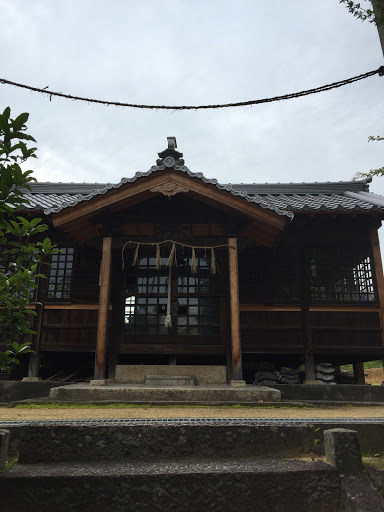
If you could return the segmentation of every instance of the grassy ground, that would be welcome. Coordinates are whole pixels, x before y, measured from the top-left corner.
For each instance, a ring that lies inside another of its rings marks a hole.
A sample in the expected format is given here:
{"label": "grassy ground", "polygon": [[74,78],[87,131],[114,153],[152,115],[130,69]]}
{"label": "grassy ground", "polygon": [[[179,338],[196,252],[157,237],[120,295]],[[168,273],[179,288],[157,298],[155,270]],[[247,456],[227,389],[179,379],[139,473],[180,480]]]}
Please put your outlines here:
{"label": "grassy ground", "polygon": [[[377,360],[375,361],[369,361],[364,363],[364,367],[365,369],[378,368],[383,368],[383,361],[381,360]],[[349,365],[344,365],[340,367],[342,371],[343,370],[348,371],[352,373],[353,373],[353,365],[351,364]]]}
{"label": "grassy ground", "polygon": [[384,470],[384,452],[379,452],[375,454],[373,453],[364,453],[363,451],[362,456],[363,464],[366,466]]}

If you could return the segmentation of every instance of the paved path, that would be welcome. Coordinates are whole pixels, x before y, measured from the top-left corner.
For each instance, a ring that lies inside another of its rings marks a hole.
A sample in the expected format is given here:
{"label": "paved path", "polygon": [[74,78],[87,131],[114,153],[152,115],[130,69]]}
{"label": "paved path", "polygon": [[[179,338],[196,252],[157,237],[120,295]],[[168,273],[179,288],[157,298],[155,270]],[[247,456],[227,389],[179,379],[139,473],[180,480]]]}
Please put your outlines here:
{"label": "paved path", "polygon": [[384,406],[339,406],[316,408],[264,407],[169,407],[154,407],[110,408],[82,408],[34,409],[8,408],[0,408],[0,421],[60,420],[103,419],[145,419],[178,418],[257,418],[261,419],[274,418],[280,419],[347,418],[375,418],[384,420]]}

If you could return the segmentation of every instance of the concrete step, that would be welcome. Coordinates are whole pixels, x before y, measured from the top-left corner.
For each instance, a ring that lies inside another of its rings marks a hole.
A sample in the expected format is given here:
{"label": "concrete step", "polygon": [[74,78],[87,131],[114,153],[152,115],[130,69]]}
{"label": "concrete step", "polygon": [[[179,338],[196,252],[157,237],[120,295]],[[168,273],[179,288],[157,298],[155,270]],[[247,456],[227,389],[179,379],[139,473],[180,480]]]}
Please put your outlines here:
{"label": "concrete step", "polygon": [[162,387],[151,387],[143,385],[137,385],[111,384],[103,386],[99,386],[86,384],[77,384],[73,385],[59,387],[51,390],[49,395],[51,400],[65,401],[72,402],[77,400],[88,401],[97,401],[101,400],[133,402],[137,401],[146,402],[162,401],[169,402],[178,402],[199,403],[203,402],[242,403],[263,401],[274,402],[280,401],[281,397],[281,392],[277,390],[263,386],[249,386],[242,388],[233,388],[229,386],[224,386]]}
{"label": "concrete step", "polygon": [[176,375],[178,376],[166,375],[146,375],[145,380],[145,385],[155,387],[165,387],[192,386],[196,386],[196,381],[194,377],[188,376],[182,376]]}
{"label": "concrete step", "polygon": [[267,425],[247,423],[240,420],[216,421],[205,419],[191,422],[180,420],[170,422],[145,420],[137,422],[109,422],[100,420],[96,422],[46,422],[6,426],[10,433],[10,450],[19,450],[19,463],[40,463],[103,460],[125,461],[130,460],[173,460],[186,458],[241,459],[247,460],[259,457],[302,457],[313,449],[314,439],[318,436],[313,425],[275,423]]}
{"label": "concrete step", "polygon": [[344,510],[340,479],[335,469],[322,462],[275,460],[254,460],[250,461],[236,460],[176,460],[164,462],[110,462],[96,463],[18,465],[6,473],[0,475],[1,512],[62,512],[82,510],[95,512],[111,510],[115,512],[130,511],[202,512],[207,510],[225,512],[340,512]]}

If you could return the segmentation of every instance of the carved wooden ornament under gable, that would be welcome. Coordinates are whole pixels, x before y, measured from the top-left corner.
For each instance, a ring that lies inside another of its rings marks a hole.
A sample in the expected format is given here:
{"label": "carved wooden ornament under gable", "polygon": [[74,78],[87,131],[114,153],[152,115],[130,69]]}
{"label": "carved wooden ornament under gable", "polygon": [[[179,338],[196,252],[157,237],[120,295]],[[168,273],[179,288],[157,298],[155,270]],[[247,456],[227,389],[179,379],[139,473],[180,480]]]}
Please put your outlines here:
{"label": "carved wooden ornament under gable", "polygon": [[158,192],[166,196],[170,197],[179,193],[185,193],[189,192],[189,189],[177,183],[170,181],[165,183],[164,183],[155,187],[151,188],[150,189],[151,192]]}

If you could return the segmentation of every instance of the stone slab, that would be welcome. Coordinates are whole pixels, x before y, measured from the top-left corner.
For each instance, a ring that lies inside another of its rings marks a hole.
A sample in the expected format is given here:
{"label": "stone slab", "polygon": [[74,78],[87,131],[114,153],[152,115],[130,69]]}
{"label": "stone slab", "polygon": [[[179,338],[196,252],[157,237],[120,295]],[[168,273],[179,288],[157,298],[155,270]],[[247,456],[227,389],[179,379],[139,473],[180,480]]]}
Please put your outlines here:
{"label": "stone slab", "polygon": [[89,383],[90,386],[105,386],[106,384],[106,379],[92,379]]}
{"label": "stone slab", "polygon": [[232,388],[233,387],[238,388],[246,387],[246,382],[243,380],[231,380],[230,384]]}
{"label": "stone slab", "polygon": [[140,401],[143,402],[182,402],[193,403],[210,402],[233,403],[276,402],[280,401],[281,396],[280,391],[263,386],[248,386],[240,388],[234,388],[225,385],[221,386],[167,387],[132,386],[121,384],[101,386],[89,386],[89,384],[76,384],[69,386],[64,386],[50,390],[50,400],[66,401],[70,402],[77,401],[97,402],[99,400],[134,402]]}
{"label": "stone slab", "polygon": [[101,512],[111,510],[115,512],[170,511],[202,512],[207,510],[221,512],[310,512],[339,512],[343,509],[339,478],[335,469],[321,462],[287,461],[282,460],[236,461],[201,461],[181,460],[156,463],[151,462],[119,463],[95,463],[91,465],[75,464],[64,465],[50,464],[27,466],[19,465],[0,477],[0,491],[2,498],[2,512],[26,511],[31,512],[66,512],[70,510]]}
{"label": "stone slab", "polygon": [[156,386],[165,387],[169,386],[173,387],[182,386],[192,386],[196,385],[194,377],[187,376],[173,375],[147,375],[145,378],[145,386]]}
{"label": "stone slab", "polygon": [[302,401],[306,400],[310,401],[315,400],[328,401],[335,402],[342,401],[350,403],[357,402],[384,402],[384,386],[377,386],[350,384],[338,384],[334,385],[314,384],[301,385],[283,384],[271,384],[270,387],[281,391],[283,400],[298,400]]}
{"label": "stone slab", "polygon": [[174,460],[190,458],[195,460],[206,459],[223,460],[238,459],[247,460],[264,457],[276,457],[289,458],[305,456],[313,447],[314,429],[312,425],[292,424],[255,425],[231,420],[218,422],[203,419],[194,421],[153,422],[144,420],[139,422],[64,422],[35,422],[29,425],[15,425],[7,427],[11,434],[11,450],[19,450],[19,463],[23,464],[102,461],[147,461]]}
{"label": "stone slab", "polygon": [[169,375],[173,376],[177,375],[194,377],[197,385],[223,385],[227,383],[226,366],[218,365],[116,365],[115,381],[118,383],[137,384],[144,384],[146,375]]}

